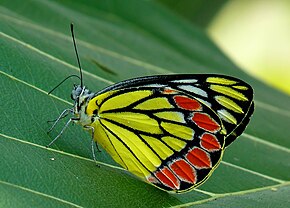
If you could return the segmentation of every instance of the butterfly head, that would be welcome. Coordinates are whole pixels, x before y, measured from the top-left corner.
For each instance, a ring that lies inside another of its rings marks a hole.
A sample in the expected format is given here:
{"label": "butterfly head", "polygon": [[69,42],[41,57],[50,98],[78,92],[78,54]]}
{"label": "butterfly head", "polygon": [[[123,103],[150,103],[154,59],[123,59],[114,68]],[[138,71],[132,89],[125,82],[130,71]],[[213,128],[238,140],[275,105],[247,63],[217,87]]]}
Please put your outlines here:
{"label": "butterfly head", "polygon": [[71,95],[71,99],[74,101],[76,105],[80,106],[86,101],[94,95],[94,93],[93,93],[88,89],[84,86],[78,85],[74,85]]}
{"label": "butterfly head", "polygon": [[71,97],[74,102],[73,113],[75,116],[75,118],[79,118],[76,120],[82,124],[82,125],[86,125],[90,123],[91,121],[90,117],[86,114],[86,108],[88,104],[89,101],[94,97],[94,93],[93,93],[88,89],[84,86],[78,85],[74,85],[71,95]]}

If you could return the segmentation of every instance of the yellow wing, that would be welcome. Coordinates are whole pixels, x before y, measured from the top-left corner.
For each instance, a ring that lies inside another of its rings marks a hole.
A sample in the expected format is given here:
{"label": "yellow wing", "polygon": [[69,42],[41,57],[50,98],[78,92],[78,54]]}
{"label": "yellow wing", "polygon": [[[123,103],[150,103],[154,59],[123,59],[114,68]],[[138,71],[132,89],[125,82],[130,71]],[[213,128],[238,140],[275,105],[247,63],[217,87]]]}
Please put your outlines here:
{"label": "yellow wing", "polygon": [[92,125],[95,130],[94,138],[112,157],[119,164],[137,176],[144,178],[149,182],[164,190],[177,192],[187,190],[197,186],[204,181],[208,177],[218,164],[222,156],[224,141],[224,136],[222,132],[222,124],[217,114],[208,107],[196,99],[180,91],[167,87],[158,89],[149,87],[139,87],[137,88],[129,88],[110,91],[97,96],[90,101],[87,107],[86,113],[90,116],[95,115],[95,119]]}

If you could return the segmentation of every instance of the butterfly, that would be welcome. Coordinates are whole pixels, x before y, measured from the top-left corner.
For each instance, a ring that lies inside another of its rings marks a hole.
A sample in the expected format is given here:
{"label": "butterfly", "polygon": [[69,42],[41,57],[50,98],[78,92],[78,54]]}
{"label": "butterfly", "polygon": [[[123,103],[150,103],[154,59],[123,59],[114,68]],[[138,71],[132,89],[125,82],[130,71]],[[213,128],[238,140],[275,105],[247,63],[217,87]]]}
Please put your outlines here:
{"label": "butterfly", "polygon": [[253,90],[250,85],[239,79],[225,75],[211,74],[184,74],[151,76],[135,78],[123,81],[108,87],[96,93],[92,92],[83,85],[81,69],[72,28],[71,27],[73,39],[81,76],[81,84],[73,87],[71,97],[74,102],[73,108],[64,110],[52,127],[62,118],[71,113],[73,115],[60,133],[49,145],[53,143],[63,132],[70,122],[76,122],[91,131],[93,141],[102,146],[118,164],[140,178],[161,189],[169,192],[182,193],[193,189],[205,182],[220,163],[225,150],[245,129],[254,110]]}

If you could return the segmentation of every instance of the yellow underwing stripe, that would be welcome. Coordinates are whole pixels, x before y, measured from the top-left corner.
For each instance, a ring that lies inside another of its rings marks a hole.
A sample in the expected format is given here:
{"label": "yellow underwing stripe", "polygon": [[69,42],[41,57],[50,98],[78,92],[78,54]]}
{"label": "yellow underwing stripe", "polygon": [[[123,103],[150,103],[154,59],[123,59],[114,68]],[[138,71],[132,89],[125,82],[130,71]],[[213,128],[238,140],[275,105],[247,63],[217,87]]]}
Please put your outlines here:
{"label": "yellow underwing stripe", "polygon": [[231,86],[234,88],[241,90],[248,90],[248,87],[244,86],[240,86],[239,85],[235,86]]}
{"label": "yellow underwing stripe", "polygon": [[162,141],[163,141],[169,146],[176,151],[180,151],[182,149],[186,146],[186,142],[180,140],[173,137],[167,136],[163,137],[162,136]]}
{"label": "yellow underwing stripe", "polygon": [[156,153],[160,156],[162,160],[164,160],[170,156],[174,154],[175,153],[162,142],[159,139],[152,137],[144,135],[141,135],[142,137]]}
{"label": "yellow underwing stripe", "polygon": [[[123,167],[134,174],[140,177],[143,177],[149,174],[149,171],[144,168],[143,166],[127,148],[115,137],[111,134],[109,133],[112,143],[116,148],[118,151],[119,155],[117,156],[111,157],[115,160],[117,158],[121,157],[124,162],[127,165],[123,166]],[[116,161],[118,161],[117,159]]]}
{"label": "yellow underwing stripe", "polygon": [[235,117],[230,113],[224,109],[220,109],[222,110],[218,110],[217,112],[219,116],[222,120],[229,122],[227,123],[237,124],[237,121]]}
{"label": "yellow underwing stripe", "polygon": [[163,111],[165,112],[160,112],[153,114],[156,116],[162,119],[174,121],[178,122],[185,123],[184,117],[182,113],[178,112],[168,111]]}
{"label": "yellow underwing stripe", "polygon": [[132,112],[119,112],[115,113],[106,113],[100,114],[100,118],[105,118],[116,122],[120,124],[139,131],[145,132],[149,132],[153,134],[161,134],[163,133],[159,126],[158,122],[154,119],[145,114]]}
{"label": "yellow underwing stripe", "polygon": [[231,85],[238,83],[236,81],[223,78],[217,77],[208,77],[206,80],[206,82],[216,84]]}
{"label": "yellow underwing stripe", "polygon": [[161,122],[161,126],[168,132],[172,135],[173,135],[186,140],[193,140],[194,130],[188,127],[181,125],[171,123],[167,122]]}
{"label": "yellow underwing stripe", "polygon": [[151,95],[152,95],[152,91],[148,90],[140,90],[136,91],[128,92],[117,95],[116,95],[105,101],[102,105],[100,110],[103,111],[118,109],[126,107],[131,104],[142,99]]}
{"label": "yellow underwing stripe", "polygon": [[[103,121],[104,125],[118,136],[135,155],[142,164],[150,171],[154,171],[158,167],[161,165],[161,161],[155,153],[151,150],[149,146],[142,141],[136,134],[126,129],[107,121]],[[127,155],[120,151],[121,156],[125,162],[129,170],[134,169],[134,165],[131,163],[127,163]],[[116,144],[115,148],[119,150],[124,149],[124,145],[120,143],[116,143]],[[142,166],[140,166],[139,169],[142,169],[142,173],[138,173],[140,174],[144,174],[144,170],[146,172]],[[126,150],[127,154],[131,155],[133,153],[129,153]]]}
{"label": "yellow underwing stripe", "polygon": [[236,103],[232,100],[224,96],[215,96],[216,101],[220,104],[226,108],[231,110],[237,113],[244,113],[241,107]]}
{"label": "yellow underwing stripe", "polygon": [[173,108],[173,107],[168,101],[166,98],[162,98],[160,97],[158,98],[152,98],[148,99],[134,107],[134,109],[147,110],[151,110],[163,108]]}
{"label": "yellow underwing stripe", "polygon": [[229,87],[217,85],[210,85],[210,89],[211,89],[217,92],[228,96],[234,98],[238,100],[244,101],[248,101],[248,98],[243,94]]}

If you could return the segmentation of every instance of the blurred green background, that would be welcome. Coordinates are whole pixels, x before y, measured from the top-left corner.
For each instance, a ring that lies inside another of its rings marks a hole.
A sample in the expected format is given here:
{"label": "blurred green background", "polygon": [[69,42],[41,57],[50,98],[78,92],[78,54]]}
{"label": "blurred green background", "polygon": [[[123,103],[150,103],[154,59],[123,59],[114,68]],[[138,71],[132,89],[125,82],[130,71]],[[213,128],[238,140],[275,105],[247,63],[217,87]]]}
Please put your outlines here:
{"label": "blurred green background", "polygon": [[290,94],[290,4],[290,0],[220,0],[210,1],[210,4],[205,4],[203,0],[183,0],[179,1],[173,0],[158,0],[162,3],[180,15],[186,18],[190,21],[205,29],[215,42],[230,58],[234,62],[249,73],[259,79],[289,94]]}

